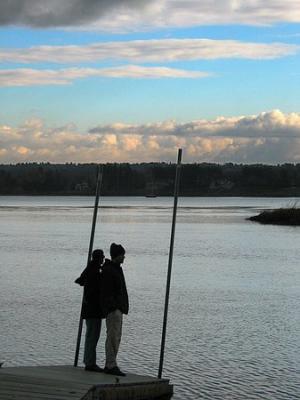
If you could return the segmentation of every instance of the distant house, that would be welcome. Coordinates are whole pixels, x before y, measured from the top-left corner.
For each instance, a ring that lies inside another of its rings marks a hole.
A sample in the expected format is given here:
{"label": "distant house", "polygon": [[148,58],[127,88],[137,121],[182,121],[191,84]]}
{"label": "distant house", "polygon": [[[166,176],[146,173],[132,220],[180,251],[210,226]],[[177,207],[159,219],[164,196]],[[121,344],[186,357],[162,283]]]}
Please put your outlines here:
{"label": "distant house", "polygon": [[229,180],[225,179],[220,179],[218,180],[214,180],[210,183],[209,188],[211,190],[221,190],[219,189],[225,190],[229,190],[234,187],[234,183]]}
{"label": "distant house", "polygon": [[75,191],[78,192],[85,192],[89,191],[89,186],[87,182],[83,182],[81,183],[77,183],[75,186]]}

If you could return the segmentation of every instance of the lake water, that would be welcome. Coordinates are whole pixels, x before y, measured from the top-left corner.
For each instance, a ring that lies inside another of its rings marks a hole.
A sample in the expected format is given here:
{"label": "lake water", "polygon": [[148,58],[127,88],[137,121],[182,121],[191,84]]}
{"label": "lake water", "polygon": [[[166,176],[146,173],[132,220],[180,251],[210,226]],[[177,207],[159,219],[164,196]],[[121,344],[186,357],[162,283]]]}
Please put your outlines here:
{"label": "lake water", "polygon": [[[263,209],[294,204],[294,199],[254,198],[180,198],[179,202],[165,358],[163,376],[170,378],[175,387],[174,399],[271,399],[300,399],[300,227],[266,226],[244,220]],[[73,363],[82,289],[73,283],[86,263],[94,200],[90,197],[10,197],[0,197],[0,237],[1,259],[0,300],[0,362],[4,360],[6,366]],[[101,199],[95,242],[96,247],[103,248],[107,255],[111,241],[123,244],[127,251],[124,267],[131,304],[130,313],[125,317],[123,335],[119,356],[119,366],[125,371],[156,376],[158,369],[164,298],[172,213],[172,198],[107,198]],[[98,355],[99,364],[103,366],[104,333],[100,339]]]}

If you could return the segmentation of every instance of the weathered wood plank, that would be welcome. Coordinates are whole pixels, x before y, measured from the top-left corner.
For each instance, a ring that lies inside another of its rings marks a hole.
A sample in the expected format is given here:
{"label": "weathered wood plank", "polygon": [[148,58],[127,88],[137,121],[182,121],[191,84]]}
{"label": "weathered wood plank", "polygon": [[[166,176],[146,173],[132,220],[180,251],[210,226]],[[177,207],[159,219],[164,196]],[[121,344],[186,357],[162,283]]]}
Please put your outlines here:
{"label": "weathered wood plank", "polygon": [[[46,385],[64,389],[64,388],[69,387],[75,390],[85,390],[88,385],[85,383],[81,383],[59,380],[52,379],[38,378],[30,377],[30,383],[34,384],[37,386],[42,385],[40,386]],[[14,375],[8,374],[10,375],[3,375],[3,380],[12,384],[17,384],[17,383],[21,384],[28,383],[28,377],[26,377],[18,375]],[[0,382],[2,378],[1,374],[0,373]]]}
{"label": "weathered wood plank", "polygon": [[41,366],[37,367],[12,367],[0,369],[0,400],[25,400],[29,399],[34,400],[78,400],[82,399],[91,400],[103,399],[110,400],[155,400],[170,399],[172,395],[172,385],[170,385],[168,380],[130,374],[125,377],[117,377],[99,373],[87,372],[82,368],[76,368],[69,366]]}
{"label": "weathered wood plank", "polygon": [[69,397],[53,394],[52,395],[40,393],[24,392],[21,391],[12,393],[10,388],[10,390],[0,391],[0,399],[3,400],[9,400],[13,399],[20,400],[26,399],[39,400],[43,400],[47,399],[52,400],[80,400],[80,397]]}
{"label": "weathered wood plank", "polygon": [[149,384],[140,385],[128,384],[109,386],[97,385],[90,389],[86,395],[81,400],[93,400],[97,399],[114,400],[169,400],[174,392],[170,386],[171,385],[159,384],[153,384],[149,383]]}
{"label": "weathered wood plank", "polygon": [[[13,388],[15,393],[21,393],[23,396],[27,393],[36,394],[40,394],[41,398],[45,395],[50,396],[48,395],[53,395],[54,392],[56,397],[57,396],[63,397],[67,399],[75,398],[76,399],[80,399],[86,392],[86,388],[83,390],[74,390],[72,387],[60,388],[53,385],[50,386],[46,384],[42,385],[38,385],[30,383],[25,383],[13,382]],[[3,391],[7,391],[11,390],[12,386],[12,382],[3,380],[0,385],[0,394]]]}

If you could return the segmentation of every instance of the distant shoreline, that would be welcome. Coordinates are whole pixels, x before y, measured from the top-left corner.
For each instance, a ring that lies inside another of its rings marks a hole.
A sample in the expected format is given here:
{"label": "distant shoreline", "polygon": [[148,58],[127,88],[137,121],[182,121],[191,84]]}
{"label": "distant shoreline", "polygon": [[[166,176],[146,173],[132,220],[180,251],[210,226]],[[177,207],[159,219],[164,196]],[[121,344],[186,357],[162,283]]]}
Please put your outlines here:
{"label": "distant shoreline", "polygon": [[[248,165],[227,163],[222,165],[209,163],[197,163],[193,164],[182,164],[179,194],[185,197],[300,197],[300,164],[265,165],[261,164]],[[57,196],[94,196],[96,185],[97,164],[66,164],[28,163],[13,165],[0,165],[0,195]],[[109,164],[102,164],[103,176],[100,192],[102,196],[129,196],[162,197],[173,196],[176,165],[169,163],[143,163],[139,164],[119,163],[111,163]]]}
{"label": "distant shoreline", "polygon": [[[193,195],[179,194],[179,197],[196,198],[194,197],[219,198],[255,198],[299,198],[300,200],[300,195],[288,194],[283,194],[281,195],[269,193],[270,194],[232,194],[234,195],[226,194],[206,194],[202,195],[198,194]],[[33,197],[94,197],[96,194],[86,194],[74,192],[75,193],[17,193],[19,194],[14,193],[2,194],[0,192],[0,197],[20,197],[24,196]],[[149,198],[153,199],[153,197],[146,196],[141,194],[100,194],[100,197],[136,197]],[[173,197],[170,193],[165,195],[158,195],[154,197],[154,198]]]}

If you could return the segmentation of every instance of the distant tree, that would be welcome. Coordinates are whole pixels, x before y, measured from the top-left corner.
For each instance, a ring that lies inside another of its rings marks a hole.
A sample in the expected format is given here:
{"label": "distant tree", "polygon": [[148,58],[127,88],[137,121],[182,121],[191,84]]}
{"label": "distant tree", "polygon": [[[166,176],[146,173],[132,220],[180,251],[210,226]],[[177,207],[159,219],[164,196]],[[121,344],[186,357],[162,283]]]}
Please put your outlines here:
{"label": "distant tree", "polygon": [[[300,195],[300,164],[286,163],[278,166],[258,164],[247,165],[228,163],[223,165],[207,163],[182,164],[182,173],[180,189],[180,195],[191,196],[207,196],[212,195],[240,196],[244,195],[275,196]],[[10,194],[14,195],[26,194],[30,195],[45,194],[65,195],[72,194],[95,194],[97,165],[93,163],[79,164],[72,163],[62,164],[38,163],[20,163],[13,165],[0,165],[0,195]],[[103,164],[103,179],[101,191],[101,195],[146,195],[150,188],[154,189],[156,195],[173,195],[176,167],[174,163],[142,163],[138,164],[120,163]]]}

